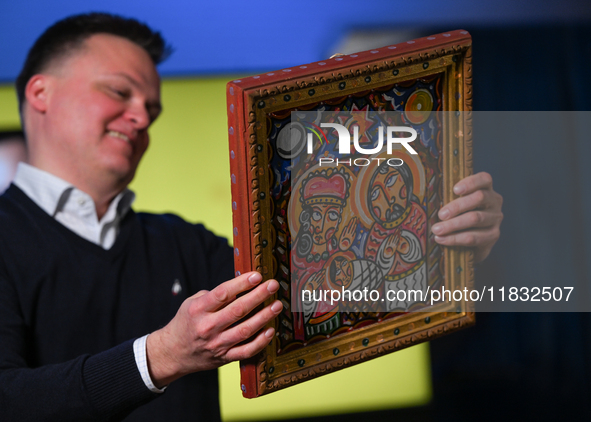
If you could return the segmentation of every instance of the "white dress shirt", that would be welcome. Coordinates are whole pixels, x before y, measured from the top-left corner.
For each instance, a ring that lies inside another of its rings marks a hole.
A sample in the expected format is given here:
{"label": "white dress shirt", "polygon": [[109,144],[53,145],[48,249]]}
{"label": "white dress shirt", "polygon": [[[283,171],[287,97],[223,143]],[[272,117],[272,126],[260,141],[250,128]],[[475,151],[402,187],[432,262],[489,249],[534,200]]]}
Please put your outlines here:
{"label": "white dress shirt", "polygon": [[[130,209],[136,195],[131,190],[126,189],[115,197],[110,203],[107,211],[100,221],[97,216],[95,205],[91,197],[64,180],[30,165],[20,162],[13,183],[50,216],[81,237],[106,249],[110,249],[116,241],[122,219]],[[146,350],[147,335],[135,340],[133,345],[135,360],[144,383],[151,391],[161,393],[166,388],[160,389],[156,388],[151,379],[147,365]]]}

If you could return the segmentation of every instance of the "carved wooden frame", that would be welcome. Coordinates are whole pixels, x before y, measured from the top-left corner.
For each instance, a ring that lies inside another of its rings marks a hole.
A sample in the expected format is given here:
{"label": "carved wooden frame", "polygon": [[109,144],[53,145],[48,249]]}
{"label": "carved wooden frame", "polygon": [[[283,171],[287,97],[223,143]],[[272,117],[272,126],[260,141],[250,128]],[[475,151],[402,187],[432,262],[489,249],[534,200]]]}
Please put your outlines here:
{"label": "carved wooden frame", "polygon": [[[267,169],[268,146],[265,140],[265,113],[311,103],[310,92],[314,91],[314,101],[343,94],[343,82],[351,89],[375,86],[441,72],[445,73],[444,111],[462,111],[447,122],[449,130],[443,145],[443,197],[446,204],[455,197],[452,191],[453,184],[472,173],[472,138],[471,127],[472,93],[471,37],[466,31],[457,30],[382,48],[232,81],[227,86],[228,127],[229,131],[234,231],[235,265],[237,274],[257,269],[267,279],[273,277],[268,240],[271,235]],[[474,308],[471,302],[460,301],[437,305],[425,313],[409,313],[315,343],[278,357],[275,352],[275,340],[261,353],[250,360],[241,362],[241,388],[245,397],[252,398],[422,342],[474,323]],[[444,248],[445,283],[455,289],[471,288],[473,284],[473,252],[455,248]]]}

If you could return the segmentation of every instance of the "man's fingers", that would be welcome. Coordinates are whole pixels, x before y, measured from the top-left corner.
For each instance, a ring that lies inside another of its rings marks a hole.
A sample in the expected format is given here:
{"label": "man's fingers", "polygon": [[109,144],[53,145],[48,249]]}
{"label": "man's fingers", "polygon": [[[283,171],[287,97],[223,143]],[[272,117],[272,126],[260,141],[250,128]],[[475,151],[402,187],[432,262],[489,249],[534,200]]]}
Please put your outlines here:
{"label": "man's fingers", "polygon": [[212,314],[213,319],[212,324],[220,330],[225,329],[231,325],[244,318],[258,306],[276,293],[279,289],[279,283],[275,280],[270,280],[258,286],[253,290],[241,296],[225,307]]}
{"label": "man's fingers", "polygon": [[454,187],[453,190],[456,195],[466,195],[481,189],[492,189],[492,176],[485,172],[481,172],[467,177],[458,182]]}
{"label": "man's fingers", "polygon": [[397,237],[395,236],[390,236],[386,241],[386,245],[385,243],[386,248],[391,248],[395,246],[397,242]]}
{"label": "man's fingers", "polygon": [[492,227],[494,228],[479,230],[472,230],[453,234],[446,236],[435,236],[435,241],[446,246],[460,246],[475,247],[490,244],[492,244],[498,240],[500,233],[498,227]]}
{"label": "man's fingers", "polygon": [[198,292],[192,297],[196,298],[200,297],[210,292],[207,290],[202,290]]}
{"label": "man's fingers", "polygon": [[492,196],[495,192],[482,190],[477,190],[477,191],[456,199],[452,201],[448,204],[441,208],[438,214],[439,218],[444,221],[452,218],[468,211],[476,209],[485,209],[492,204]]}
{"label": "man's fingers", "polygon": [[483,228],[490,227],[498,223],[502,220],[502,214],[490,211],[476,210],[474,211],[467,212],[449,220],[437,223],[432,227],[432,231],[435,235],[442,236],[448,235],[452,233],[470,229]]}
{"label": "man's fingers", "polygon": [[241,275],[231,280],[225,282],[219,285],[206,295],[204,295],[201,299],[200,305],[204,311],[213,312],[224,307],[235,299],[238,294],[251,289],[260,283],[262,276],[257,272],[250,272]]}
{"label": "man's fingers", "polygon": [[233,361],[247,359],[262,351],[269,343],[273,337],[275,332],[274,328],[268,328],[260,333],[250,342],[233,347],[226,353],[226,361]]}
{"label": "man's fingers", "polygon": [[283,307],[281,301],[277,300],[246,320],[241,322],[235,326],[227,329],[221,336],[220,341],[230,347],[247,340],[257,333],[277,316],[282,311]]}
{"label": "man's fingers", "polygon": [[457,183],[453,189],[454,193],[460,196],[439,210],[438,215],[441,221],[433,225],[431,230],[435,235],[435,240],[440,244],[448,246],[470,246],[475,247],[475,258],[477,262],[483,259],[489,254],[492,247],[499,237],[500,231],[499,227],[503,218],[502,209],[503,197],[492,189],[492,178],[489,173],[482,172],[467,177]]}

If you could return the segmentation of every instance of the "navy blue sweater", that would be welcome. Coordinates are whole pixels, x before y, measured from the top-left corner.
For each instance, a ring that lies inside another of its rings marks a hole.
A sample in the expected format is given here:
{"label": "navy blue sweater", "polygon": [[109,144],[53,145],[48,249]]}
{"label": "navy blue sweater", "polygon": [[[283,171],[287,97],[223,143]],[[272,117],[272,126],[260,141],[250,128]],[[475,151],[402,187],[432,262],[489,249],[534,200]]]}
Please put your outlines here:
{"label": "navy blue sweater", "polygon": [[[123,220],[118,238],[111,249],[106,250],[78,236],[50,217],[13,184],[0,199],[0,421],[31,421],[142,420],[207,421],[219,419],[217,370],[193,374],[172,383],[164,394],[154,394],[145,387],[136,365],[132,348],[133,340],[166,325],[173,317],[184,299],[202,289],[210,289],[233,276],[232,250],[224,239],[215,236],[200,225],[192,225],[173,215],[155,215],[129,212]],[[178,280],[181,290],[171,288]]]}

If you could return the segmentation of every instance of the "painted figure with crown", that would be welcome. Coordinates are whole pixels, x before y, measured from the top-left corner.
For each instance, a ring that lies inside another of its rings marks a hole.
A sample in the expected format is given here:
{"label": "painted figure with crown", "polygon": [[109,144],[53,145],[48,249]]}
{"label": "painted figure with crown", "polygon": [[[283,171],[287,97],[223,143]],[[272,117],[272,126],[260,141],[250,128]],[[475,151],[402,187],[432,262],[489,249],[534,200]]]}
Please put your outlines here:
{"label": "painted figure with crown", "polygon": [[[339,251],[339,242],[336,235],[343,218],[343,210],[346,205],[350,187],[349,176],[345,171],[331,168],[325,170],[317,170],[310,173],[302,182],[299,192],[299,199],[302,208],[299,217],[299,229],[292,248],[292,297],[298,297],[300,308],[303,312],[296,314],[294,331],[296,339],[304,341],[318,335],[329,335],[341,326],[338,311],[338,304],[331,305],[325,302],[315,303],[301,303],[301,289],[314,289],[319,286],[314,281],[320,279],[325,272],[324,267],[330,257]],[[348,226],[343,230],[343,234],[351,232],[356,227],[356,221],[352,220]]]}

